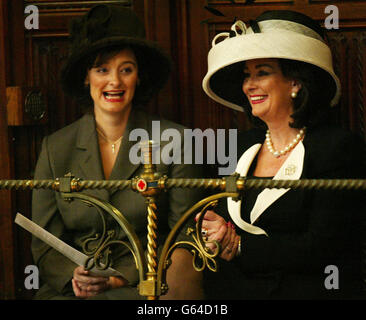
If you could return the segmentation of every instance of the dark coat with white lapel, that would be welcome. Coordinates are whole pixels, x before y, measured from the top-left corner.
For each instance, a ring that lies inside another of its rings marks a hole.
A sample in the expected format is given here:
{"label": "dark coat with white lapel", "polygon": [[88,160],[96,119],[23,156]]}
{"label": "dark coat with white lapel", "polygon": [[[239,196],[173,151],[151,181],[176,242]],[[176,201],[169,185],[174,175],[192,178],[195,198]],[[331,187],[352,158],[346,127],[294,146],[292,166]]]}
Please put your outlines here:
{"label": "dark coat with white lapel", "polygon": [[[241,235],[241,256],[228,263],[223,261],[220,275],[216,281],[222,281],[223,296],[214,297],[237,299],[311,299],[355,297],[359,292],[361,284],[360,273],[360,229],[365,220],[365,196],[363,192],[319,190],[289,190],[281,195],[268,193],[256,207],[253,221],[250,221],[250,213],[244,217],[239,205],[239,213],[232,209],[226,218],[231,218],[237,225],[237,230]],[[283,165],[283,173],[294,164],[297,169],[302,168],[299,179],[365,178],[366,173],[362,143],[350,134],[333,127],[323,127],[309,130],[296,152],[301,155],[294,162]],[[265,138],[265,131],[255,129],[244,134],[238,140],[238,154],[241,155],[257,144],[260,144],[249,152],[255,153],[240,165],[247,168],[240,174],[245,175]],[[252,234],[242,230],[238,227],[243,221],[261,229],[251,230],[258,234]],[[338,289],[328,289],[331,283],[336,286],[333,280],[335,269],[331,266],[336,266],[339,273]],[[250,205],[244,192],[241,205],[254,206],[255,198]],[[263,229],[268,235],[260,234]],[[279,179],[291,179],[283,176]]]}

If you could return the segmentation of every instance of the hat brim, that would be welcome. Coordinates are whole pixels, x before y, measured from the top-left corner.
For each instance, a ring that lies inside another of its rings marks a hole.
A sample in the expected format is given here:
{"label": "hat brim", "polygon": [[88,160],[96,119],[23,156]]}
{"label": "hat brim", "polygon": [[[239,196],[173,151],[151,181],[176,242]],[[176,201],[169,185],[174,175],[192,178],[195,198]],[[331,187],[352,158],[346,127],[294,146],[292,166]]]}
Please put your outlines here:
{"label": "hat brim", "polygon": [[321,41],[301,34],[285,30],[281,30],[281,32],[273,32],[245,34],[226,39],[213,46],[208,55],[208,71],[202,82],[203,88],[207,95],[219,103],[238,111],[244,111],[243,105],[245,101],[245,97],[242,91],[242,84],[243,74],[242,63],[249,60],[268,58],[286,59],[299,61],[311,64],[320,68],[329,74],[334,83],[334,94],[330,105],[334,106],[338,103],[340,95],[340,81],[333,71],[331,51],[327,45]]}
{"label": "hat brim", "polygon": [[149,70],[144,70],[149,74],[152,90],[157,91],[163,87],[169,76],[172,64],[170,59],[155,42],[149,41],[145,39],[126,37],[109,37],[95,42],[91,45],[87,43],[69,57],[61,71],[61,81],[64,91],[71,96],[78,97],[84,92],[84,83],[87,70],[84,61],[90,55],[97,53],[98,51],[110,48],[129,47],[133,50],[137,49],[144,52],[143,65]]}

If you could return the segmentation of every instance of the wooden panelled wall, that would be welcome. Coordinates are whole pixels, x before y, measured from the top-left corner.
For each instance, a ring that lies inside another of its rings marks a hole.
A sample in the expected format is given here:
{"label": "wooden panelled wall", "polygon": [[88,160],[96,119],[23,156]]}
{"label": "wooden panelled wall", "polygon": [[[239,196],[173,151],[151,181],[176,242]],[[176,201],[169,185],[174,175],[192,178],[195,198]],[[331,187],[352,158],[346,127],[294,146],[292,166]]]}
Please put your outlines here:
{"label": "wooden panelled wall", "polygon": [[[336,71],[342,82],[342,98],[335,117],[339,124],[356,132],[366,138],[365,128],[366,72],[366,1],[288,0],[258,0],[248,6],[245,0],[228,1],[180,0],[83,1],[15,0],[0,0],[0,68],[6,72],[0,72],[0,179],[23,179],[32,178],[41,143],[43,137],[72,122],[81,116],[81,111],[75,103],[63,95],[58,82],[60,68],[68,53],[67,28],[70,19],[84,13],[93,5],[100,2],[115,3],[133,8],[145,23],[148,38],[157,41],[172,57],[174,64],[172,76],[166,86],[148,107],[149,111],[190,127],[201,128],[237,128],[243,131],[250,126],[244,115],[214,103],[203,92],[201,82],[207,70],[207,55],[213,35],[228,30],[235,17],[247,21],[270,9],[290,9],[302,12],[323,23],[327,14],[323,13],[326,6],[332,4],[338,7],[340,18],[339,30],[329,30],[329,39],[334,55]],[[27,191],[4,191],[0,192],[0,299],[30,299],[34,292],[24,289],[24,267],[32,263],[30,251],[30,235],[13,224],[14,215],[19,211],[30,218],[31,193]],[[47,113],[44,121],[28,125],[8,126],[6,122],[6,100],[5,89],[10,86],[32,87],[39,86],[46,90]],[[24,26],[24,7],[31,4],[37,5],[40,12],[39,30],[26,30]],[[217,16],[206,10],[205,5],[218,10],[225,16]]]}

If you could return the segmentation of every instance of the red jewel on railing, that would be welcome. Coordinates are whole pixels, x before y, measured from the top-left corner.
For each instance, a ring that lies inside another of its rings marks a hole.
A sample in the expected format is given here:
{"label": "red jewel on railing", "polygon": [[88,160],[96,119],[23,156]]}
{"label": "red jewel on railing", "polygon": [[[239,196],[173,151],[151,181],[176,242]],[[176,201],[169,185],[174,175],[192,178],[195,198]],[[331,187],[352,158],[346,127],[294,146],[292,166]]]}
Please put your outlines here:
{"label": "red jewel on railing", "polygon": [[147,188],[147,184],[145,180],[143,179],[139,179],[136,184],[137,188],[138,191],[140,192],[144,192]]}

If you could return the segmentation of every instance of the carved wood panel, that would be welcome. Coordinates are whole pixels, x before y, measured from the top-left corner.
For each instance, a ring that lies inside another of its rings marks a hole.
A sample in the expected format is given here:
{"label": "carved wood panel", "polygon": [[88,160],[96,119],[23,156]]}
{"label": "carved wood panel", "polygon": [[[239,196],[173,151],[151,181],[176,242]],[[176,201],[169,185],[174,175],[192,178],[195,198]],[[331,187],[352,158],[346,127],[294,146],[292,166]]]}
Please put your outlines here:
{"label": "carved wood panel", "polygon": [[366,138],[365,131],[365,111],[364,113],[366,85],[365,81],[366,61],[365,49],[366,41],[366,31],[358,30],[356,31],[350,30],[339,32],[333,32],[329,33],[329,41],[333,52],[335,72],[339,75],[342,87],[342,94],[339,107],[338,118],[337,120],[343,127],[348,128]]}
{"label": "carved wood panel", "polygon": [[[12,175],[12,170],[8,132],[7,128],[6,93],[6,89],[8,81],[9,58],[6,54],[9,50],[7,41],[8,31],[8,4],[0,1],[0,67],[2,71],[0,74],[0,150],[1,154],[0,161],[0,170],[2,179],[10,179]],[[0,205],[1,209],[0,214],[0,299],[8,299],[14,297],[14,250],[12,245],[12,241],[14,234],[13,224],[11,220],[11,214],[13,207],[11,192],[7,191],[0,191]]]}

